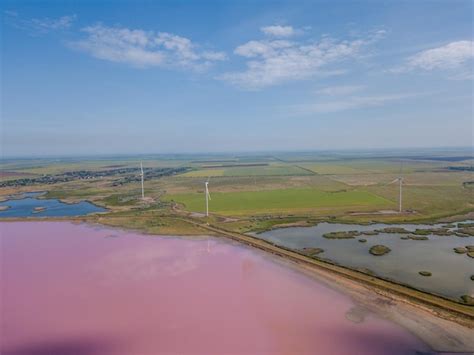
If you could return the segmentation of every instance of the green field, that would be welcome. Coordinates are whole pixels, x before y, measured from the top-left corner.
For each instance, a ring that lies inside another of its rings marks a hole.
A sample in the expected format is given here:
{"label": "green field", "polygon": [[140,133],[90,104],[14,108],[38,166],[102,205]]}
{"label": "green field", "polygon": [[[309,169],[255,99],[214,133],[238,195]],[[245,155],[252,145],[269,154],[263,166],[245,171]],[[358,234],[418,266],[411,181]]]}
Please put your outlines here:
{"label": "green field", "polygon": [[226,168],[224,172],[224,176],[270,176],[274,175],[276,176],[281,175],[285,176],[296,175],[309,175],[312,173],[310,172],[295,166],[289,165],[269,165],[267,166],[245,167],[238,167]]}
{"label": "green field", "polygon": [[[325,153],[289,153],[253,155],[216,154],[206,155],[155,155],[131,157],[36,159],[5,160],[0,165],[3,173],[0,182],[5,181],[80,170],[112,170],[126,167],[138,169],[141,160],[145,168],[168,167],[188,167],[187,173],[163,177],[145,179],[145,194],[152,202],[143,203],[140,198],[140,184],[138,180],[123,184],[117,182],[134,173],[127,173],[91,179],[80,179],[52,184],[6,187],[0,188],[0,195],[4,198],[11,194],[28,191],[49,191],[47,197],[59,198],[68,202],[76,202],[86,199],[115,211],[152,209],[174,214],[178,211],[165,202],[172,200],[178,202],[183,210],[204,212],[203,186],[209,176],[212,199],[210,208],[213,215],[237,216],[244,225],[247,219],[265,214],[278,216],[325,219],[334,218],[355,222],[401,222],[435,220],[444,216],[462,215],[474,210],[474,200],[473,189],[465,186],[474,179],[471,171],[459,168],[473,166],[469,150],[443,152],[437,151],[393,152],[391,157],[387,152],[375,154],[349,152]],[[400,175],[400,171],[404,179],[403,198],[403,214],[385,214],[379,210],[397,210],[398,184],[387,185]]]}
{"label": "green field", "polygon": [[184,177],[208,177],[223,176],[224,174],[224,169],[203,169],[201,170],[197,170],[191,171],[182,175]]}
{"label": "green field", "polygon": [[287,164],[268,164],[270,165],[252,166],[227,166],[208,168],[198,168],[198,170],[191,171],[181,176],[188,177],[210,177],[219,176],[234,177],[257,176],[290,176],[313,175],[311,171],[300,168],[300,167]]}
{"label": "green field", "polygon": [[[220,214],[229,215],[278,213],[307,212],[315,211],[319,209],[325,210],[329,209],[334,210],[347,210],[359,208],[365,210],[368,208],[374,209],[381,208],[393,208],[395,204],[391,201],[366,191],[360,190],[329,192],[313,189],[285,189],[262,191],[253,191],[231,192],[223,193],[217,192],[211,194],[210,208],[212,212]],[[183,204],[187,210],[195,212],[205,212],[204,195],[201,193],[186,193],[184,194],[166,195],[164,198],[169,201],[174,201]]]}

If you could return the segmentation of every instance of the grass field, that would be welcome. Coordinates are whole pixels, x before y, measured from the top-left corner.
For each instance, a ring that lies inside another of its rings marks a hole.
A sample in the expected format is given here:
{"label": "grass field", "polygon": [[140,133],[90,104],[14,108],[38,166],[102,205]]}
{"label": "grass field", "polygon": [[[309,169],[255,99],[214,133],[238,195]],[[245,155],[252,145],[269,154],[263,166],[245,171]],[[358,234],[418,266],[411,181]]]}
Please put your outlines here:
{"label": "grass field", "polygon": [[204,169],[200,170],[197,170],[191,171],[181,175],[181,176],[186,177],[208,177],[223,176],[225,171],[224,169]]}
{"label": "grass field", "polygon": [[269,176],[273,175],[277,176],[279,175],[288,176],[303,175],[307,175],[312,174],[305,170],[295,166],[289,165],[282,165],[277,165],[260,166],[252,167],[241,167],[227,168],[224,173],[224,176]]}
{"label": "grass field", "polygon": [[[217,192],[212,194],[212,200],[210,203],[210,209],[214,212],[219,214],[230,215],[280,213],[305,212],[314,211],[319,209],[346,210],[357,207],[364,209],[368,207],[373,209],[394,207],[394,203],[377,195],[364,191],[355,190],[351,191],[327,192],[315,189],[281,189],[279,190],[257,191],[249,191],[222,193]],[[201,193],[189,193],[185,194],[166,195],[165,199],[169,201],[173,200],[184,205],[187,210],[195,212],[204,212],[204,195]]]}
{"label": "grass field", "polygon": [[[188,167],[194,170],[182,174],[145,180],[145,194],[154,202],[150,208],[159,209],[159,202],[173,200],[182,204],[185,210],[202,212],[204,208],[203,190],[205,181],[210,177],[211,205],[211,213],[238,216],[244,220],[255,215],[274,214],[290,216],[299,214],[320,219],[337,217],[356,221],[412,221],[438,218],[474,210],[473,189],[466,188],[465,182],[474,180],[472,172],[447,169],[453,166],[471,166],[473,160],[469,160],[469,151],[456,152],[462,159],[452,158],[453,152],[441,153],[436,151],[429,154],[425,152],[412,152],[420,158],[381,157],[375,154],[370,158],[365,152],[358,155],[352,152],[344,153],[290,153],[278,155],[182,155],[102,158],[92,159],[33,159],[5,160],[0,165],[4,173],[1,179],[15,179],[31,175],[54,174],[69,171],[111,169],[122,167],[137,167],[142,159],[144,167]],[[75,202],[86,199],[104,206],[114,211],[143,210],[145,204],[140,201],[140,183],[113,184],[123,176],[118,175],[96,179],[76,180],[57,184],[5,187],[0,189],[0,197],[24,191],[49,191],[47,197],[59,198],[68,202]],[[348,212],[375,212],[381,209],[397,209],[398,189],[397,184],[386,185],[399,176],[401,164],[404,181],[403,208],[417,213],[401,215],[355,215]]]}

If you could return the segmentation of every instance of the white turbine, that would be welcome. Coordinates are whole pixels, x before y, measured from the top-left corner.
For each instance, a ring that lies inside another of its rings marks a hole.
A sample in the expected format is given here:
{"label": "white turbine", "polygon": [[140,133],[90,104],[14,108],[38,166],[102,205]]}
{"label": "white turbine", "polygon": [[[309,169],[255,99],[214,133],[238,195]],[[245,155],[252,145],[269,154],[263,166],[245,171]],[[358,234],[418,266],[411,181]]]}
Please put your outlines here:
{"label": "white turbine", "polygon": [[402,190],[403,182],[404,180],[402,176],[400,176],[396,178],[396,179],[386,185],[390,185],[397,182],[399,183],[399,213],[402,213]]}
{"label": "white turbine", "polygon": [[206,211],[206,217],[210,216],[209,215],[209,200],[211,200],[211,199],[208,187],[209,179],[205,183],[205,193]]}
{"label": "white turbine", "polygon": [[140,162],[140,166],[141,174],[140,172],[141,180],[141,188],[142,200],[143,200],[145,196],[144,195],[144,174],[142,162]]}

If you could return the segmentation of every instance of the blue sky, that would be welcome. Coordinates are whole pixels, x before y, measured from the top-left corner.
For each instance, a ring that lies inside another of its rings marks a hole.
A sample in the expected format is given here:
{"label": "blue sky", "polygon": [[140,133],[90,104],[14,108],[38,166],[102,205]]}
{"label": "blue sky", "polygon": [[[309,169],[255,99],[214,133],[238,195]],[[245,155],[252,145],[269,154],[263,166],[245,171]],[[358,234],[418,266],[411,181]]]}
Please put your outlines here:
{"label": "blue sky", "polygon": [[98,154],[347,149],[471,146],[473,138],[472,116],[473,104],[473,6],[471,1],[122,1],[7,1],[2,1],[2,152],[5,156]]}

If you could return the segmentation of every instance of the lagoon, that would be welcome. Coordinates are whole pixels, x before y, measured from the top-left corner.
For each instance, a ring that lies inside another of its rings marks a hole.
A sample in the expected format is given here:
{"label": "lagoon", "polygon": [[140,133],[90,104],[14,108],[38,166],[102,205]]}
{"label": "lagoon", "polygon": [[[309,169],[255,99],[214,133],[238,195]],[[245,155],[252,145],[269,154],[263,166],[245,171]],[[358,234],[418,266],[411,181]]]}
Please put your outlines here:
{"label": "lagoon", "polygon": [[33,192],[31,193],[25,193],[19,196],[14,197],[0,203],[0,218],[42,217],[55,217],[78,216],[107,211],[106,209],[95,205],[87,201],[83,201],[76,203],[64,203],[57,199],[47,199],[39,198],[44,194],[41,192]]}
{"label": "lagoon", "polygon": [[309,276],[276,261],[271,255],[219,238],[192,239],[152,236],[82,224],[44,222],[0,222],[2,270],[2,340],[0,352],[6,355],[46,354],[53,355],[86,354],[90,355],[161,354],[277,354],[411,354],[429,352],[429,347],[405,329],[362,308],[350,297]]}
{"label": "lagoon", "polygon": [[[474,237],[443,236],[429,235],[427,240],[400,239],[407,234],[391,233],[380,233],[376,235],[362,235],[352,239],[329,239],[322,237],[326,233],[344,231],[371,231],[391,227],[405,228],[407,230],[441,228],[444,224],[427,225],[415,224],[401,224],[395,225],[379,224],[365,225],[330,223],[324,222],[311,227],[295,227],[276,229],[261,233],[254,234],[254,236],[284,247],[300,251],[304,248],[321,248],[325,250],[316,257],[366,272],[373,273],[381,277],[389,279],[426,291],[458,300],[461,295],[474,295],[474,282],[470,278],[474,273],[474,259],[469,257],[465,254],[456,254],[452,248],[474,245]],[[372,246],[382,244],[392,249],[388,254],[381,256],[370,255],[369,250]],[[428,271],[433,274],[429,277],[420,275],[418,271]],[[361,243],[358,239],[365,239],[366,243]]]}

